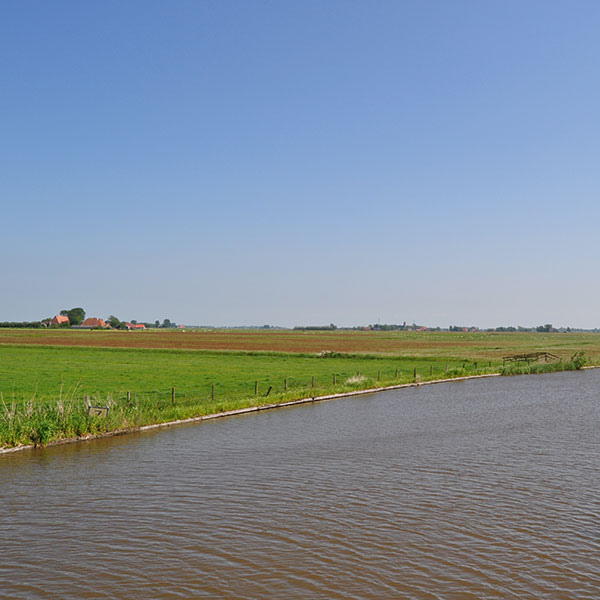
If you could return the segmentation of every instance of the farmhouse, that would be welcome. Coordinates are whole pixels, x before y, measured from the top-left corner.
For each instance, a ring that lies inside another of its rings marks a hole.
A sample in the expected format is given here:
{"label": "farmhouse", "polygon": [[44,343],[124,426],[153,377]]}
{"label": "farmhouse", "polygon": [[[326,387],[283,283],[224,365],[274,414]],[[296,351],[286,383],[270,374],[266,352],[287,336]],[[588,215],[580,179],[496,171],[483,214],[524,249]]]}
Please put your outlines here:
{"label": "farmhouse", "polygon": [[129,330],[134,329],[140,330],[141,329],[146,329],[146,327],[144,324],[140,323],[132,324],[134,323],[126,323],[126,325]]}
{"label": "farmhouse", "polygon": [[69,317],[65,315],[56,315],[52,319],[51,318],[50,325],[54,325],[69,324],[70,322]]}
{"label": "farmhouse", "polygon": [[89,317],[90,318],[85,319],[82,324],[75,327],[78,328],[84,329],[103,328],[107,328],[108,326],[102,319]]}

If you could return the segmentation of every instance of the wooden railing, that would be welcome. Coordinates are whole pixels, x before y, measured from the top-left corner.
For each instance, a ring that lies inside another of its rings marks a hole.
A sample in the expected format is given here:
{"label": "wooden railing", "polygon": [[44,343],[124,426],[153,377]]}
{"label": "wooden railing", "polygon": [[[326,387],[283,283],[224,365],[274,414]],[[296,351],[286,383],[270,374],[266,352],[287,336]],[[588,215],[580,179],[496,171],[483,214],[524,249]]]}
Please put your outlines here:
{"label": "wooden railing", "polygon": [[560,357],[550,353],[546,352],[531,352],[533,353],[528,353],[511,355],[503,357],[503,363],[514,361],[514,362],[525,361],[528,363],[538,361],[542,359],[546,362],[550,360],[560,360]]}

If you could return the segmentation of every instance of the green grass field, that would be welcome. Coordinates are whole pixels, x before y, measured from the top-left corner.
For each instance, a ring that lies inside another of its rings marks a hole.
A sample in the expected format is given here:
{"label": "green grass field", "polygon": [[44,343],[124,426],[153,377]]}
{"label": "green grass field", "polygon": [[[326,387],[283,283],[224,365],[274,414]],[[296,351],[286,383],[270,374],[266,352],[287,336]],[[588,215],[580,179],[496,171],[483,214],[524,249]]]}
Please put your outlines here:
{"label": "green grass field", "polygon": [[[488,338],[474,334],[444,338],[437,351],[426,335],[397,337],[404,342],[413,340],[414,354],[406,352],[393,357],[387,348],[379,353],[371,351],[376,337],[356,334],[340,339],[356,348],[356,340],[364,340],[371,353],[340,353],[321,359],[316,353],[144,348],[138,346],[150,337],[118,337],[114,340],[135,340],[135,347],[99,347],[32,344],[0,344],[0,447],[34,442],[42,444],[53,440],[209,414],[226,410],[326,394],[414,381],[415,369],[419,380],[498,372],[502,369],[501,355],[536,346],[531,342],[544,340],[551,350],[564,355],[589,346],[590,337],[581,338],[579,346],[572,337],[550,336],[546,339],[535,334],[515,334],[512,346],[494,346],[495,353],[482,352],[481,347],[489,344]],[[508,367],[507,373],[574,367],[566,358],[561,364]],[[88,417],[85,396],[95,405],[111,405],[109,418]],[[299,333],[291,336],[291,342],[316,339]],[[471,359],[466,358],[465,341],[472,347]],[[328,334],[322,337],[324,347],[334,339]],[[454,342],[457,353],[452,356],[449,342]],[[281,339],[271,335],[271,339],[281,345]],[[257,331],[257,339],[266,336]],[[175,387],[175,403],[171,398]],[[73,339],[81,332],[74,332]]]}
{"label": "green grass field", "polygon": [[[272,393],[283,393],[286,378],[289,390],[311,388],[313,376],[316,387],[329,389],[333,382],[333,374],[340,383],[358,373],[374,381],[380,371],[381,379],[388,381],[396,378],[396,368],[402,378],[412,378],[415,368],[422,377],[441,377],[446,369],[463,368],[474,369],[476,363],[460,359],[350,355],[330,358],[318,358],[314,355],[275,353],[261,353],[95,348],[47,347],[20,347],[0,346],[0,390],[6,399],[28,400],[34,398],[38,401],[57,398],[62,389],[62,396],[94,396],[100,399],[109,394],[122,395],[129,391],[139,395],[152,396],[171,395],[171,388],[176,386],[177,394],[186,397],[202,398],[210,394],[213,383],[218,397],[254,395],[256,380],[262,393],[272,385]],[[480,363],[476,367],[490,366],[490,362]]]}

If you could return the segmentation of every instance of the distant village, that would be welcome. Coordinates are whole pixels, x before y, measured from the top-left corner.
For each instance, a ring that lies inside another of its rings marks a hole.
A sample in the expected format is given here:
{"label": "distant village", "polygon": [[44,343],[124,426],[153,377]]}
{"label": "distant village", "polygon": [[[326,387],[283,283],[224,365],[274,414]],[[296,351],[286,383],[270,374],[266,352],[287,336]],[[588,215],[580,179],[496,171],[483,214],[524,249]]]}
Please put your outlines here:
{"label": "distant village", "polygon": [[62,328],[90,330],[99,329],[134,330],[145,330],[150,328],[157,329],[184,329],[185,325],[179,325],[167,318],[161,322],[157,319],[154,323],[142,322],[133,319],[129,321],[122,321],[112,314],[106,320],[98,317],[87,317],[84,309],[80,307],[75,308],[62,310],[54,316],[45,318],[38,321],[8,322],[0,322],[0,327],[5,328]]}
{"label": "distant village", "polygon": [[51,318],[42,319],[40,323],[42,327],[81,329],[108,329],[131,330],[144,330],[149,328],[182,329],[186,327],[183,325],[178,325],[169,319],[164,319],[162,323],[157,320],[153,323],[139,322],[136,320],[126,321],[122,321],[113,315],[110,315],[107,320],[97,317],[87,317],[83,308],[74,308],[69,310],[63,310],[57,315]]}
{"label": "distant village", "polygon": [[[102,319],[94,317],[89,317],[79,324],[75,325],[72,325],[68,316],[66,315],[56,315],[48,322],[42,321],[42,325],[47,327],[54,326],[68,326],[73,329],[112,329],[113,327]],[[144,323],[123,322],[125,327],[116,327],[119,329],[138,330],[142,330],[147,328]]]}

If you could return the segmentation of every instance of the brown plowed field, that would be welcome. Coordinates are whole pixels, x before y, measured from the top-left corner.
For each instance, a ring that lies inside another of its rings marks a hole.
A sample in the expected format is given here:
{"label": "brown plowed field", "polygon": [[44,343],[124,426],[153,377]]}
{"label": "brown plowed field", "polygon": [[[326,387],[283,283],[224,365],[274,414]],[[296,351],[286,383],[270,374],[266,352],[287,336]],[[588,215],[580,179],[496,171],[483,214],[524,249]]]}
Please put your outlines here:
{"label": "brown plowed field", "polygon": [[245,330],[169,331],[151,330],[136,332],[130,331],[0,329],[0,344],[22,344],[130,348],[149,348],[195,350],[222,350],[265,351],[300,353],[315,353],[325,350],[349,353],[382,354],[420,356],[448,356],[497,359],[509,354],[525,352],[546,351],[566,357],[579,350],[583,350],[593,359],[600,356],[600,335],[592,333],[543,334],[539,333],[518,333],[392,332],[356,331],[330,331],[308,332],[284,330]]}

